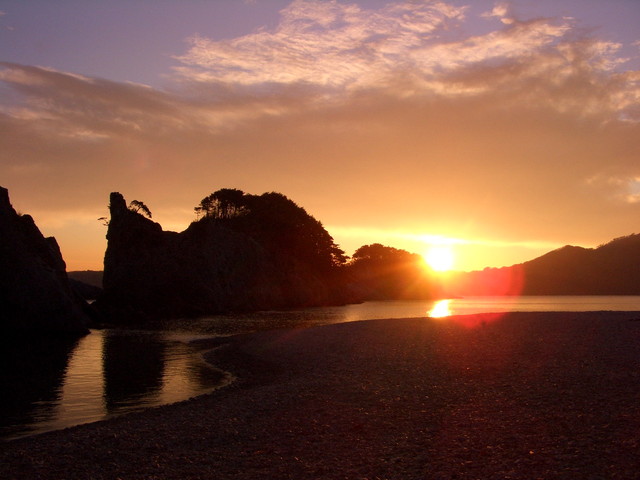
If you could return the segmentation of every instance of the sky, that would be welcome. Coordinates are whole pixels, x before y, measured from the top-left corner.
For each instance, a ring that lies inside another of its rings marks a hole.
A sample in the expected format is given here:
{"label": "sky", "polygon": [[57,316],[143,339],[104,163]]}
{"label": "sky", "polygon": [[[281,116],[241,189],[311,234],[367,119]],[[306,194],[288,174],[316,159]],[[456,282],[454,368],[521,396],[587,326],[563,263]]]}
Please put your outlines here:
{"label": "sky", "polygon": [[285,194],[321,222],[348,255],[364,244],[380,243],[422,254],[431,245],[449,245],[455,251],[454,269],[468,270],[519,264],[567,244],[593,247],[640,229],[640,0],[391,1],[235,0],[59,0],[0,0],[0,185],[8,189],[15,210],[32,215],[43,234],[56,237],[69,270],[102,269],[107,229],[98,218],[107,216],[110,191],[144,202],[165,230],[182,231],[195,219],[194,206],[219,188],[238,188],[253,194],[275,191]]}

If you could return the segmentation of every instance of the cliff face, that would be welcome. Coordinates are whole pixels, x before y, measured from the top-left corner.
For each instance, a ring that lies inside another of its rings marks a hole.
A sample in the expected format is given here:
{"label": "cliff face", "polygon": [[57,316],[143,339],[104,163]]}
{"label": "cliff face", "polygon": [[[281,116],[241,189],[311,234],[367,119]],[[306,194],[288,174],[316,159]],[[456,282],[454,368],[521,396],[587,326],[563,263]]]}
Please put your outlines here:
{"label": "cliff face", "polygon": [[107,236],[108,243],[104,262],[103,293],[95,304],[114,323],[240,311],[306,306],[332,303],[331,287],[298,262],[288,262],[273,256],[267,248],[250,235],[222,222],[205,219],[195,222],[186,230],[180,233],[163,231],[160,225],[128,208],[122,194],[112,193],[110,199],[110,219]]}
{"label": "cliff face", "polygon": [[11,205],[7,189],[0,187],[0,328],[4,330],[51,331],[86,333],[90,319],[86,312],[86,303],[72,291],[66,273],[66,267],[56,240],[52,237],[44,238],[31,217],[27,215],[18,215]]}

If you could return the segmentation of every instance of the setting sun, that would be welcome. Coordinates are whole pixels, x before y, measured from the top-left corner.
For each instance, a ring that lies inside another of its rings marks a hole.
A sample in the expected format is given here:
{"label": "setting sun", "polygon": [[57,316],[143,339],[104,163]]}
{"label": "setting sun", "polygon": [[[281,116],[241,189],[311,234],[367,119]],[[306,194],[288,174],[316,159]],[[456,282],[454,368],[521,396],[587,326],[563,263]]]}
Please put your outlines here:
{"label": "setting sun", "polygon": [[454,253],[452,247],[447,245],[435,245],[430,247],[423,256],[427,265],[435,271],[442,272],[450,270],[454,264]]}

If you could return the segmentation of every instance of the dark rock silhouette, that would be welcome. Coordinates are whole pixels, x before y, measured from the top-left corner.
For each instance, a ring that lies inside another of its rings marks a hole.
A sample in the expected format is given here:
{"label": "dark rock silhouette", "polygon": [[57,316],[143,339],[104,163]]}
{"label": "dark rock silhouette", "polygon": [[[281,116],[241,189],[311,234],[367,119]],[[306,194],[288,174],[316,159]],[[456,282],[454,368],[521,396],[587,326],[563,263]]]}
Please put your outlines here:
{"label": "dark rock silhouette", "polygon": [[69,276],[69,281],[72,288],[80,297],[86,300],[95,300],[102,292],[102,288],[77,280]]}
{"label": "dark rock silhouette", "polygon": [[615,239],[594,249],[574,246],[565,246],[530,261],[508,267],[498,268],[488,268],[481,271],[451,274],[448,278],[446,288],[449,293],[461,295],[640,295],[640,233]]}
{"label": "dark rock silhouette", "polygon": [[85,302],[72,290],[66,272],[66,267],[56,240],[52,237],[46,238],[41,234],[30,215],[19,215],[11,205],[7,189],[0,187],[0,328],[4,330],[17,330],[43,332],[53,331],[83,333],[88,333],[87,326],[90,322],[89,309]]}
{"label": "dark rock silhouette", "polygon": [[[95,306],[114,323],[122,323],[239,311],[249,311],[345,303],[347,299],[344,290],[336,282],[335,267],[319,261],[321,256],[300,246],[298,227],[307,223],[321,229],[321,224],[281,194],[248,195],[235,190],[239,199],[247,204],[242,216],[205,216],[180,233],[163,231],[160,225],[127,207],[124,197],[117,192],[110,195],[110,218],[107,235],[108,244],[104,261],[103,292]],[[279,216],[282,209],[293,214],[295,221]]]}

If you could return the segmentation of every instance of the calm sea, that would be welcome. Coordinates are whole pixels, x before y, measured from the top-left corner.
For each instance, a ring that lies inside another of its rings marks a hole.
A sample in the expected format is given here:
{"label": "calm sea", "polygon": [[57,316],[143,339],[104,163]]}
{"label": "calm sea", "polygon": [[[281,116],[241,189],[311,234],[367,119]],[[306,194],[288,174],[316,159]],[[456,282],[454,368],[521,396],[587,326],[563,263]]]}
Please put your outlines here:
{"label": "calm sea", "polygon": [[319,325],[380,318],[441,317],[464,314],[517,311],[640,311],[640,296],[526,296],[522,297],[477,297],[435,301],[418,301],[366,302],[362,304],[288,311],[259,312],[252,314],[206,317],[195,320],[178,320],[155,331],[129,330],[97,330],[78,340],[43,338],[20,342],[13,339],[0,342],[0,438],[6,440],[94,421],[154,406],[181,401],[213,390],[231,379],[229,375],[212,367],[203,360],[201,350],[192,341],[206,336],[235,334],[274,328]]}

